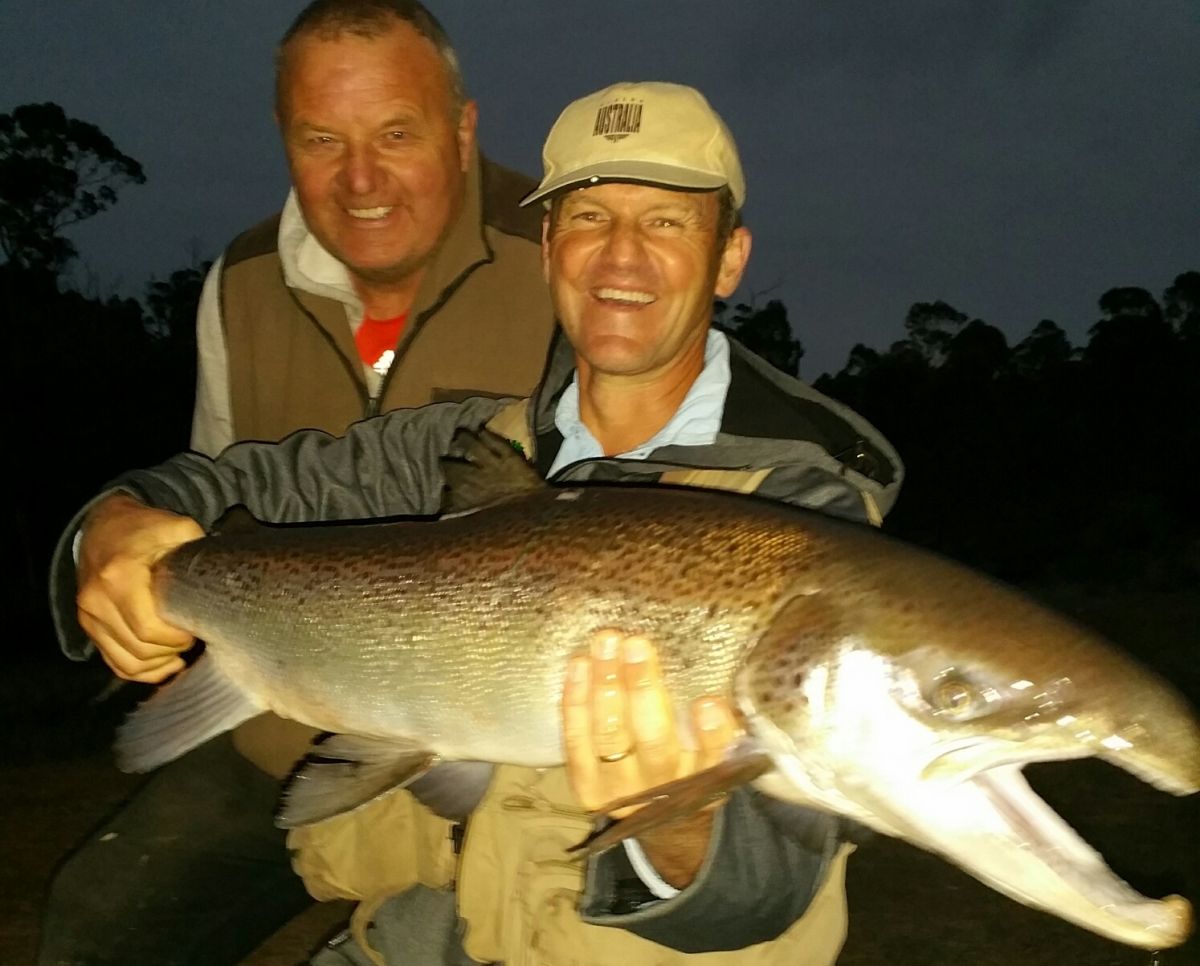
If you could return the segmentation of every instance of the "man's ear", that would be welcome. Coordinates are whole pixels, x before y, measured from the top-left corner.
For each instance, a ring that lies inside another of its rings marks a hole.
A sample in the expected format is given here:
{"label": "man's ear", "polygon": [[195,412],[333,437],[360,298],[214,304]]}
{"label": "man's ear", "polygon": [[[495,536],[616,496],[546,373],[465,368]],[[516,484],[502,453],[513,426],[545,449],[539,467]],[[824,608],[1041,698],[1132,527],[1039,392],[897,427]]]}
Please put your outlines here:
{"label": "man's ear", "polygon": [[458,123],[456,134],[460,156],[460,168],[465,173],[468,169],[475,152],[478,111],[477,103],[473,100],[468,100],[463,106]]}
{"label": "man's ear", "polygon": [[543,216],[542,224],[541,251],[542,270],[544,281],[549,285],[550,277],[550,264],[549,251],[551,231],[551,225],[552,211],[548,207]]}
{"label": "man's ear", "polygon": [[752,245],[752,239],[749,229],[743,226],[733,229],[720,257],[714,294],[720,298],[726,298],[732,295],[740,283],[748,261]]}

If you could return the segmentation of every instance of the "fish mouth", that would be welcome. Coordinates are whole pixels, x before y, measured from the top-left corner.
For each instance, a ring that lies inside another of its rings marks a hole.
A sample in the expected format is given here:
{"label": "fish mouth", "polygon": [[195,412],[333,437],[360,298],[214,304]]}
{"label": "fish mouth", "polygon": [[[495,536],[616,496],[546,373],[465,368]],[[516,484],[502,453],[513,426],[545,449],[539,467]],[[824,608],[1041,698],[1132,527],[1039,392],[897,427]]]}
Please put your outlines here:
{"label": "fish mouth", "polygon": [[822,760],[807,754],[771,722],[751,713],[748,727],[775,761],[775,771],[756,782],[760,790],[780,798],[846,815],[884,833],[940,855],[1001,894],[1115,941],[1151,950],[1181,945],[1191,933],[1193,916],[1189,901],[1175,894],[1158,900],[1142,896],[1108,868],[1102,856],[1079,836],[1029,785],[1021,769],[1031,763],[1099,756],[1094,748],[1048,742],[1043,746],[978,736],[930,742],[921,753],[921,729],[899,717],[883,716],[883,728],[869,728]]}
{"label": "fish mouth", "polygon": [[[1084,927],[1135,946],[1152,949],[1180,945],[1192,930],[1192,911],[1189,902],[1176,894],[1157,900],[1143,896],[1109,870],[1101,855],[1084,841],[1029,785],[1018,764],[1005,764],[979,772],[960,785],[987,807],[993,819],[988,835],[972,844],[982,862],[967,864],[974,874],[995,888],[1028,905],[1045,908]],[[986,852],[987,848],[1019,846],[1011,859],[993,860]],[[1001,870],[1009,871],[1002,879],[992,877]]]}
{"label": "fish mouth", "polygon": [[[1073,718],[1059,720],[1064,727],[1015,742],[993,735],[964,736],[940,742],[919,776],[958,802],[947,807],[971,815],[976,827],[958,829],[968,846],[944,841],[935,847],[994,888],[1026,904],[1050,911],[1083,927],[1128,944],[1152,949],[1180,945],[1192,933],[1193,915],[1189,901],[1175,894],[1160,900],[1144,897],[1118,877],[1092,847],[1032,789],[1022,771],[1027,764],[1097,757],[1161,791],[1183,796],[1198,791],[1197,746],[1187,713],[1170,716],[1176,727],[1155,727],[1148,732],[1141,725],[1090,730]],[[917,843],[938,833],[914,811],[905,816],[916,829]],[[938,820],[954,822],[943,810]],[[1013,853],[1007,858],[998,854],[1002,849]]]}

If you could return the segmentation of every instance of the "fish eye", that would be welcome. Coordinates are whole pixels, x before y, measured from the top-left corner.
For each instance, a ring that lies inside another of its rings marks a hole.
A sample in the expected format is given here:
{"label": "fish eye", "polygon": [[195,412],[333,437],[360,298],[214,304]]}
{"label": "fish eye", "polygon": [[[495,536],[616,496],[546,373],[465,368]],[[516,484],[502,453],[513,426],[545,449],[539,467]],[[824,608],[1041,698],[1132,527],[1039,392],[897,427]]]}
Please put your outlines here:
{"label": "fish eye", "polygon": [[929,697],[930,704],[935,714],[958,718],[966,716],[975,708],[977,695],[969,683],[955,677],[945,677],[936,683]]}

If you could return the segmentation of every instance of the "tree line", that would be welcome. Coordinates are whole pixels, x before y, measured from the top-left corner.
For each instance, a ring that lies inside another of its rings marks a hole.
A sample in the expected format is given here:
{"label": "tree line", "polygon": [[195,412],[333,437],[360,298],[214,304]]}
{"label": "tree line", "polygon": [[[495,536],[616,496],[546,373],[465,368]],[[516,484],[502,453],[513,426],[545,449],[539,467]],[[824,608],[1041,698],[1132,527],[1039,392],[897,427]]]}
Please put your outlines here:
{"label": "tree line", "polygon": [[[907,480],[886,528],[894,533],[1016,582],[1049,581],[1165,587],[1200,585],[1200,528],[1196,514],[1200,467],[1200,271],[1184,271],[1157,298],[1142,287],[1114,287],[1098,296],[1098,315],[1083,345],[1073,346],[1061,326],[1049,319],[1040,320],[1026,337],[1011,346],[1001,330],[942,301],[913,303],[903,321],[903,336],[884,350],[856,344],[841,371],[818,378],[814,386],[863,414],[890,438],[906,464]],[[781,302],[772,300],[762,308],[718,303],[717,324],[781,369],[795,375],[804,352]]]}
{"label": "tree line", "polygon": [[[859,411],[889,437],[907,464],[908,478],[888,530],[1011,580],[1194,586],[1200,576],[1200,530],[1196,510],[1200,461],[1200,271],[1179,272],[1158,299],[1145,288],[1115,287],[1099,295],[1097,316],[1084,345],[1074,346],[1057,322],[1042,319],[1025,338],[1011,345],[998,328],[941,301],[917,302],[897,324],[902,336],[884,350],[857,344],[840,371],[817,378],[816,387]],[[6,324],[5,383],[11,483],[2,522],[9,574],[17,574],[17,626],[40,635],[49,631],[44,603],[46,568],[53,540],[75,509],[111,477],[131,466],[152,464],[186,447],[195,377],[194,312],[208,264],[193,265],[148,282],[142,299],[92,297],[71,289],[64,279],[77,254],[63,230],[114,205],[121,190],[144,182],[146,174],[95,126],[68,117],[56,104],[21,105],[0,118],[0,302]],[[716,304],[716,324],[785,371],[796,374],[804,351],[782,302],[773,299],[762,306]]]}
{"label": "tree line", "polygon": [[1097,317],[1083,346],[1072,346],[1061,326],[1042,319],[1024,339],[1010,346],[1000,330],[943,302],[913,304],[904,321],[905,336],[883,351],[856,345],[842,371],[816,380],[817,387],[861,411],[889,437],[905,460],[909,477],[889,526],[899,534],[1015,581],[1047,580],[1194,587],[1200,574],[1200,528],[1196,516],[1200,439],[1200,271],[1184,271],[1156,298],[1143,287],[1116,287],[1099,295]]}

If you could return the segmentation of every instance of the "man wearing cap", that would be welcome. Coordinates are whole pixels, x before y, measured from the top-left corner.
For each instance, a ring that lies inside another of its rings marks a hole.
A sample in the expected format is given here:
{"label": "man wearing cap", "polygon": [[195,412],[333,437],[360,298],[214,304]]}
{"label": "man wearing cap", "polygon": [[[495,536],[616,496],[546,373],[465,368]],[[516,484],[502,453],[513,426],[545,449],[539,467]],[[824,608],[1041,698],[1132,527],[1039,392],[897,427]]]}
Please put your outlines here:
{"label": "man wearing cap", "polygon": [[[481,399],[394,413],[360,423],[341,438],[301,432],[278,444],[239,444],[214,461],[188,453],[152,470],[131,473],[81,513],[76,627],[68,529],[56,558],[55,612],[66,652],[83,658],[88,636],[120,675],[156,682],[183,668],[179,632],[156,616],[149,567],[166,551],[201,534],[230,504],[245,503],[258,518],[273,521],[356,519],[438,511],[444,484],[439,462],[458,429],[485,426],[515,442],[550,482],[654,482],[736,489],[876,524],[895,499],[903,471],[890,445],[857,414],[776,371],[711,328],[712,300],[733,294],[750,253],[750,233],[738,223],[746,188],[730,132],[699,93],[677,84],[617,84],[568,105],[546,140],[544,180],[524,203],[544,202],[543,266],[562,331],[537,390],[525,401]],[[739,789],[717,806],[585,862],[567,851],[591,830],[588,809],[708,766],[718,759],[737,729],[725,698],[711,695],[693,707],[694,748],[678,739],[650,643],[599,626],[567,673],[562,710],[567,765],[547,771],[500,765],[463,823],[436,818],[405,791],[388,795],[353,813],[293,832],[296,867],[315,896],[361,898],[354,939],[341,938],[317,955],[316,963],[673,963],[704,952],[714,961],[832,964],[846,934],[844,867],[850,847],[840,841],[835,818],[795,809],[785,817],[754,790]]]}

